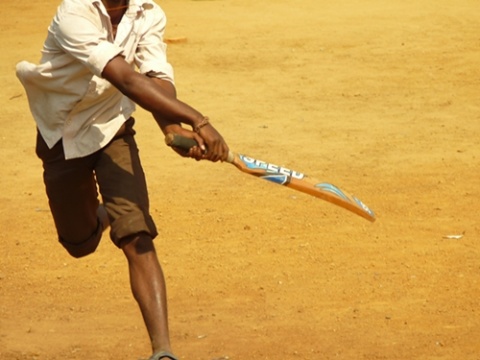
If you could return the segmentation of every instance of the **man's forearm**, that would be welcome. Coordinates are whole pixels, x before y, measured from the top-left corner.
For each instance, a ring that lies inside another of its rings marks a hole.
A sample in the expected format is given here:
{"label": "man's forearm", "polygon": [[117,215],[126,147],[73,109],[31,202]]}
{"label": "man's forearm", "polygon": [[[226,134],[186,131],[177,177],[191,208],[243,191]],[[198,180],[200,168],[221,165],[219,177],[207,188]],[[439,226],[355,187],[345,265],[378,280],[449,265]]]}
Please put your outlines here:
{"label": "man's forearm", "polygon": [[124,94],[137,103],[138,105],[152,113],[157,121],[161,120],[166,122],[183,123],[189,124],[193,127],[203,119],[203,115],[195,109],[176,98],[176,92],[173,84],[165,80],[155,79],[136,73],[135,83],[126,87]]}
{"label": "man's forearm", "polygon": [[[147,74],[148,78],[149,77],[159,86],[171,97],[176,99],[176,89],[174,85],[169,81],[158,78],[152,77]],[[173,121],[169,120],[164,116],[160,115],[162,114],[151,112],[160,127],[164,133],[168,133],[168,127],[173,125],[177,125],[181,126],[178,120]]]}
{"label": "man's forearm", "polygon": [[167,81],[159,79],[155,79],[139,73],[133,70],[129,64],[121,57],[116,57],[109,62],[103,71],[102,75],[116,87],[126,96],[146,110],[151,112],[157,121],[173,123],[185,123],[194,127],[203,120],[203,115],[193,108],[177,99],[175,89],[173,85]]}

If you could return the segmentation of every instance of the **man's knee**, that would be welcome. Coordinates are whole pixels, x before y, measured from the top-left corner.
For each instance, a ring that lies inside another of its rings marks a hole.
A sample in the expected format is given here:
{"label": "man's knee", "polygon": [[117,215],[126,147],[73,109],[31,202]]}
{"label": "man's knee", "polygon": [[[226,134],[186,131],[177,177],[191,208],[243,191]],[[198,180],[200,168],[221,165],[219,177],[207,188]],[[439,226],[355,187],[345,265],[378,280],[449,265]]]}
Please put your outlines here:
{"label": "man's knee", "polygon": [[128,257],[130,255],[134,255],[143,254],[155,250],[153,243],[153,239],[151,235],[145,232],[141,232],[124,238],[120,241],[119,246],[125,253]]}
{"label": "man's knee", "polygon": [[103,227],[99,224],[94,234],[86,240],[81,242],[70,242],[60,237],[59,241],[69,254],[75,258],[79,258],[84,257],[94,252],[98,246],[102,236]]}
{"label": "man's knee", "polygon": [[157,230],[152,218],[149,214],[139,210],[138,208],[134,207],[134,210],[122,215],[114,220],[111,224],[111,230],[110,235],[113,242],[117,247],[122,248],[128,243],[132,242],[134,240],[140,244],[147,238],[154,239],[157,235]]}

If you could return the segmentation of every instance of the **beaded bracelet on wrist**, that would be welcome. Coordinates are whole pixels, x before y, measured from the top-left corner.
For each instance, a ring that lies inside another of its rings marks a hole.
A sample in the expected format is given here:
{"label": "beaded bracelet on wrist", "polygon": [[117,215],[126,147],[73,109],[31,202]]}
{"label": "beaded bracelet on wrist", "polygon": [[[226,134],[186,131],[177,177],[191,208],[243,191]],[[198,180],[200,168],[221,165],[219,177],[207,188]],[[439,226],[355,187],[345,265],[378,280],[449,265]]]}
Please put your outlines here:
{"label": "beaded bracelet on wrist", "polygon": [[204,116],[201,122],[194,127],[194,132],[196,132],[198,134],[201,129],[202,128],[207,125],[209,124],[209,118],[206,116]]}

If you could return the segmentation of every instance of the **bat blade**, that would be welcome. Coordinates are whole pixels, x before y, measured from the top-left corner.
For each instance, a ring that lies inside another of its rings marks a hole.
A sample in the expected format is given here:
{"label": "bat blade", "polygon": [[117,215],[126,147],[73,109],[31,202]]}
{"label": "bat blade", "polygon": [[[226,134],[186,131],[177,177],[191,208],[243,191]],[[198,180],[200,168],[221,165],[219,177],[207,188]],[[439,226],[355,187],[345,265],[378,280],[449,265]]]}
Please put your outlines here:
{"label": "bat blade", "polygon": [[[230,151],[227,161],[243,172],[263,179],[316,197],[334,204],[352,212],[372,222],[376,219],[374,212],[358,198],[342,190],[333,184],[321,182],[302,173],[280,166]],[[168,134],[165,139],[167,145],[187,150],[198,144],[194,140],[182,137],[178,135]]]}

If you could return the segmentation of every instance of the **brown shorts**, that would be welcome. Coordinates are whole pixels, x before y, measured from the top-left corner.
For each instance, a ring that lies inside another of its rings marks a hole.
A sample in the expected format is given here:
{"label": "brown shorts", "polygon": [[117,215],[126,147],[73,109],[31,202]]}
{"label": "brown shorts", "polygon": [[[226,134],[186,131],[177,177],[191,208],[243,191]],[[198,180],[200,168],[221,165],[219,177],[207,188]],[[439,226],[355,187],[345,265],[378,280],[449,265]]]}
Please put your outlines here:
{"label": "brown shorts", "polygon": [[118,247],[125,238],[140,233],[148,233],[153,239],[158,233],[149,212],[149,202],[145,177],[138,154],[138,149],[134,138],[135,132],[133,128],[134,118],[127,121],[114,138],[105,148],[85,157],[65,160],[61,139],[52,149],[48,148],[41,135],[37,134],[36,153],[43,163],[45,184],[50,207],[58,234],[60,242],[73,256],[80,257],[94,251],[101,237],[103,229],[97,216],[97,209],[99,205],[98,193],[107,212],[111,224],[110,237]]}

